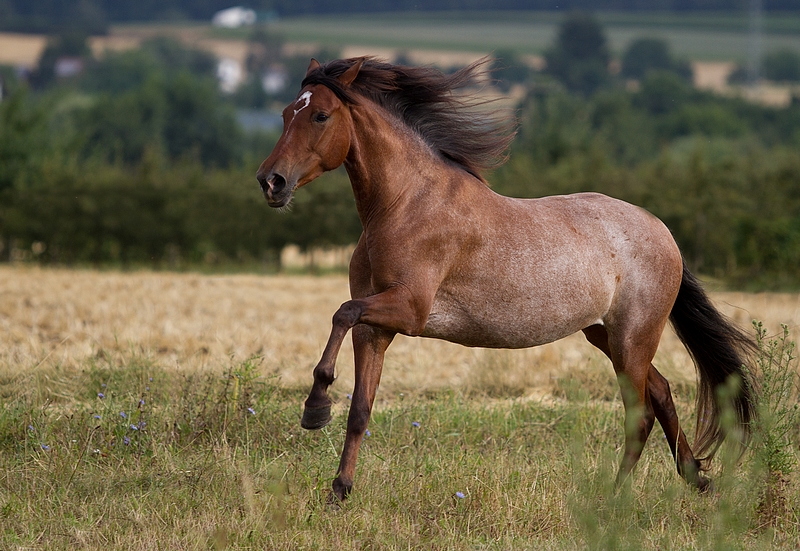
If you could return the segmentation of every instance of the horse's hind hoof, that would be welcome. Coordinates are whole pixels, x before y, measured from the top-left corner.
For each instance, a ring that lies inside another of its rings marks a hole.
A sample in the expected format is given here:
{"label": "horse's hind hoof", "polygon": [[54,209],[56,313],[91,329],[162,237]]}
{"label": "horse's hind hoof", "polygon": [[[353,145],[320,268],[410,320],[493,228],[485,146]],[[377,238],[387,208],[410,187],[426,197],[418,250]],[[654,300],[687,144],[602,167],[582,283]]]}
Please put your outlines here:
{"label": "horse's hind hoof", "polygon": [[309,430],[317,430],[322,428],[329,424],[332,419],[330,405],[314,408],[305,407],[301,422],[302,428]]}
{"label": "horse's hind hoof", "polygon": [[701,495],[712,496],[716,495],[716,489],[713,481],[707,478],[700,476],[698,482],[696,486],[698,491]]}

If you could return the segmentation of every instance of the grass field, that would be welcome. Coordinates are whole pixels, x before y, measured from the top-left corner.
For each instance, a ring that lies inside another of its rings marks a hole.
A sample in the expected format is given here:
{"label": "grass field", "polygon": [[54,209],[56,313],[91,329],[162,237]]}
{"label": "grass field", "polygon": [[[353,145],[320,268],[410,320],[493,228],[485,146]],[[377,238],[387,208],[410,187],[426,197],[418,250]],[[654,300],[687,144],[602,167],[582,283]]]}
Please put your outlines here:
{"label": "grass field", "polygon": [[[312,368],[327,338],[331,314],[347,296],[346,277],[169,274],[145,272],[129,273],[1,267],[0,282],[0,549],[708,549],[793,549],[800,545],[800,479],[792,467],[778,482],[779,493],[765,494],[763,462],[751,452],[737,465],[723,453],[712,472],[718,482],[716,496],[697,496],[676,474],[658,426],[628,487],[615,492],[612,483],[622,444],[622,409],[610,365],[578,337],[523,352],[474,350],[431,340],[400,338],[390,347],[370,436],[363,446],[353,497],[339,510],[324,504],[343,438],[347,396],[352,388],[352,362],[348,348],[340,355],[334,423],[317,433],[301,431],[299,419]],[[796,336],[800,315],[800,295],[712,293],[721,309],[745,326],[751,318],[763,319],[772,334],[784,322]],[[693,424],[693,370],[675,337],[667,333],[655,362],[672,382],[683,424]],[[790,457],[796,457],[796,427],[792,427]]]}

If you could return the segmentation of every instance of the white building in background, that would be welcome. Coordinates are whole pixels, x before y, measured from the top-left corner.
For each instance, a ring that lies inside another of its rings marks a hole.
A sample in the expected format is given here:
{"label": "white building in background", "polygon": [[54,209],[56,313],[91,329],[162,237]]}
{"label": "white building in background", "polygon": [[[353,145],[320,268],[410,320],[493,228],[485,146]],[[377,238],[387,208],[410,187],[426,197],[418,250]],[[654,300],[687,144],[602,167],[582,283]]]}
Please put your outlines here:
{"label": "white building in background", "polygon": [[235,6],[215,13],[212,19],[212,25],[225,28],[236,28],[248,25],[252,25],[256,22],[257,16],[254,10],[245,8],[241,6]]}
{"label": "white building in background", "polygon": [[219,81],[221,91],[228,93],[233,93],[237,89],[244,79],[244,72],[242,66],[237,60],[229,58],[221,58],[218,63],[217,68],[217,77]]}

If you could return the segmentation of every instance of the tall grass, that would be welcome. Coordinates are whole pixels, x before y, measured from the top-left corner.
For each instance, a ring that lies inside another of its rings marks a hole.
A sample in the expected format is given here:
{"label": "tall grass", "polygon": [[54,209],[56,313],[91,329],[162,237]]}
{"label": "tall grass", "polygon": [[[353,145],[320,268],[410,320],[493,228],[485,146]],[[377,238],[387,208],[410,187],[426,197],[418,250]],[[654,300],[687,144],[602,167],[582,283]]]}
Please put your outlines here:
{"label": "tall grass", "polygon": [[[301,431],[299,421],[305,390],[284,386],[264,360],[256,357],[210,372],[180,370],[163,366],[145,352],[132,350],[113,359],[91,358],[78,367],[23,367],[0,378],[0,549],[478,549],[795,549],[800,542],[796,513],[800,504],[797,473],[790,461],[781,468],[781,507],[773,507],[765,523],[763,462],[760,440],[742,463],[724,462],[714,473],[718,493],[701,497],[678,477],[666,444],[656,427],[630,484],[618,490],[613,485],[623,438],[622,402],[588,374],[553,384],[564,391],[555,401],[520,400],[514,384],[499,381],[488,401],[469,388],[414,395],[392,391],[374,417],[362,449],[353,497],[337,510],[325,505],[344,433],[343,397],[332,425],[318,432]],[[797,424],[788,431],[766,426],[767,432],[780,432],[783,451],[797,454]],[[690,426],[691,396],[677,395],[683,422]],[[575,391],[577,382],[589,387],[583,392]],[[497,364],[485,365],[490,372],[498,372]]]}

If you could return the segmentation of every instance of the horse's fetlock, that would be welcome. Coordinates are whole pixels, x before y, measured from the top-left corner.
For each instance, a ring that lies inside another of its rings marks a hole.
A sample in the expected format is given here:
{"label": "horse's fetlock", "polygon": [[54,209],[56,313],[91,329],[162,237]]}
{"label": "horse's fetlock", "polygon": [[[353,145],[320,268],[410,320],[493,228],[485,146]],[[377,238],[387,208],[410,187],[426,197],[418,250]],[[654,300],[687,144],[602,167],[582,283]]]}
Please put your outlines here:
{"label": "horse's fetlock", "polygon": [[340,501],[344,501],[348,496],[351,493],[353,485],[352,481],[345,481],[340,478],[342,477],[337,477],[332,484],[332,490],[334,494]]}
{"label": "horse's fetlock", "polygon": [[335,377],[334,373],[328,370],[317,368],[315,368],[313,372],[314,381],[322,385],[326,388],[331,385],[332,385],[335,380]]}

